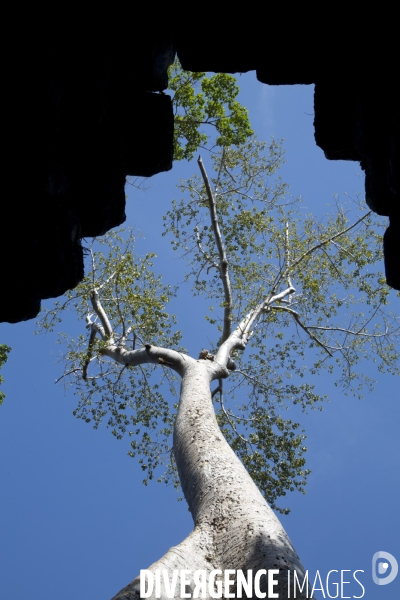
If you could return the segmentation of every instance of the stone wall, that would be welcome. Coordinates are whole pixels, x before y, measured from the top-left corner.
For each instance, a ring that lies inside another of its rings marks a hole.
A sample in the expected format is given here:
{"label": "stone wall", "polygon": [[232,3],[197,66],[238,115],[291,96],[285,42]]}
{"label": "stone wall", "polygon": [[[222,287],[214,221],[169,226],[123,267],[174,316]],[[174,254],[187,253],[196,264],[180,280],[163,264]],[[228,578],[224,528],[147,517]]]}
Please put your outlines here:
{"label": "stone wall", "polygon": [[232,21],[225,28],[209,19],[180,29],[170,11],[157,17],[144,12],[138,20],[111,28],[112,35],[104,35],[105,20],[102,28],[71,25],[62,29],[32,28],[21,36],[24,49],[21,59],[8,60],[3,74],[5,82],[5,134],[3,141],[7,156],[4,172],[6,193],[2,203],[1,235],[3,262],[0,320],[14,322],[36,317],[41,299],[58,296],[78,283],[83,275],[81,238],[103,234],[125,220],[124,182],[127,175],[149,176],[172,168],[173,115],[169,96],[157,93],[167,88],[167,69],[177,52],[183,66],[189,70],[236,72],[255,70],[260,81],[269,84],[315,84],[315,139],[329,160],[359,160],[365,173],[367,203],[376,212],[391,218],[384,242],[386,275],[390,286],[400,290],[400,266],[399,132],[396,51],[389,17],[384,22],[386,36],[377,39],[379,9],[365,22],[344,20],[340,14],[322,18],[317,27],[305,9],[288,16],[283,8],[275,10],[268,23],[260,22],[255,14],[247,22],[245,16]]}

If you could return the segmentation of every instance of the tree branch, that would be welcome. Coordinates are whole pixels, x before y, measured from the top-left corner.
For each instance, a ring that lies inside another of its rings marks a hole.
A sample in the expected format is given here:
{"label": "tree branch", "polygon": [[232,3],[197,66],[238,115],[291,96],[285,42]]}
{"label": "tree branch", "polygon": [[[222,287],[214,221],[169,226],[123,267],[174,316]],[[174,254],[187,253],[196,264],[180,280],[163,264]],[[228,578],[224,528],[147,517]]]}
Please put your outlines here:
{"label": "tree branch", "polygon": [[221,232],[219,226],[215,200],[207,174],[201,158],[199,156],[198,163],[203,179],[208,199],[208,203],[214,236],[219,255],[219,268],[220,278],[223,285],[224,293],[224,306],[223,331],[221,341],[225,342],[231,334],[232,324],[232,291],[228,268],[228,262]]}
{"label": "tree branch", "polygon": [[271,306],[275,302],[284,299],[287,295],[295,293],[295,287],[289,287],[280,293],[273,296],[268,295],[266,299],[249,312],[224,343],[222,343],[215,357],[215,360],[218,364],[226,366],[228,364],[230,353],[235,349],[239,349],[244,350],[252,333],[251,328],[257,318]]}
{"label": "tree branch", "polygon": [[148,344],[143,348],[135,350],[127,350],[115,344],[110,344],[100,349],[101,354],[109,357],[121,364],[128,366],[138,366],[144,364],[153,364],[167,366],[182,375],[187,357],[174,350],[162,348]]}
{"label": "tree branch", "polygon": [[301,321],[297,312],[287,307],[281,306],[270,306],[269,309],[272,310],[281,310],[290,313],[301,328],[321,347],[332,357],[333,356],[328,347],[324,344],[315,336],[309,331],[308,327],[304,325]]}
{"label": "tree branch", "polygon": [[357,221],[347,228],[342,230],[328,239],[321,242],[317,244],[308,250],[301,256],[296,260],[295,260],[291,266],[292,269],[298,265],[301,261],[316,250],[325,245],[330,243],[337,238],[346,233],[355,227],[360,223],[366,219],[373,211],[368,211],[364,216],[357,220]]}
{"label": "tree branch", "polygon": [[96,324],[90,322],[90,316],[87,317],[88,326],[91,330],[89,339],[88,348],[87,358],[82,368],[82,376],[85,381],[87,380],[88,367],[92,359],[92,351],[95,338],[98,331],[99,326],[96,327]]}
{"label": "tree branch", "polygon": [[[106,286],[113,278],[117,273],[117,271],[114,271],[107,280],[102,283],[98,288],[98,290],[100,290]],[[122,256],[121,258],[123,258]]]}
{"label": "tree branch", "polygon": [[[288,287],[293,287],[292,284],[290,276],[290,256],[289,235],[289,224],[290,223],[286,222],[285,235],[285,253],[286,269],[286,273],[287,283]],[[291,296],[290,295],[289,298],[289,302],[291,298]]]}
{"label": "tree branch", "polygon": [[82,370],[82,369],[78,367],[70,370],[66,372],[57,379],[55,380],[55,384],[56,384],[64,378],[73,373],[75,373]]}
{"label": "tree branch", "polygon": [[238,432],[236,427],[234,423],[232,421],[227,411],[226,411],[223,399],[223,394],[222,383],[221,381],[220,388],[220,400],[221,408],[231,428],[236,435],[247,445],[247,444],[251,446],[251,444],[249,440],[245,438]]}
{"label": "tree branch", "polygon": [[[130,326],[122,335],[118,343],[119,346],[124,347],[126,343],[127,338],[133,330],[134,329]],[[133,349],[135,349],[134,346]],[[135,333],[134,334],[135,336]]]}
{"label": "tree branch", "polygon": [[113,342],[113,332],[111,324],[101,303],[97,289],[94,289],[91,294],[91,302],[94,310],[96,314],[99,318],[102,324],[104,331],[104,337],[109,338],[111,345]]}
{"label": "tree branch", "polygon": [[[255,387],[259,387],[263,388],[268,389],[268,387],[264,382],[259,379],[255,377],[250,375],[244,371],[237,369],[234,374],[239,374],[249,381],[253,384],[253,390]],[[268,382],[270,382],[271,378],[268,378]],[[276,378],[272,379],[273,382]],[[254,419],[248,419],[251,420],[256,420]]]}
{"label": "tree branch", "polygon": [[218,263],[213,260],[204,250],[201,243],[199,233],[197,227],[195,230],[197,245],[200,251],[204,257],[207,262],[211,264],[209,268],[214,267],[218,269],[219,271],[219,267]]}
{"label": "tree branch", "polygon": [[367,333],[362,333],[360,329],[360,331],[353,331],[348,329],[336,327],[309,326],[307,325],[308,329],[313,329],[325,331],[338,331],[346,333],[352,335],[356,336],[360,336],[372,338],[379,338],[387,336],[389,333],[387,326],[384,333],[377,334]]}

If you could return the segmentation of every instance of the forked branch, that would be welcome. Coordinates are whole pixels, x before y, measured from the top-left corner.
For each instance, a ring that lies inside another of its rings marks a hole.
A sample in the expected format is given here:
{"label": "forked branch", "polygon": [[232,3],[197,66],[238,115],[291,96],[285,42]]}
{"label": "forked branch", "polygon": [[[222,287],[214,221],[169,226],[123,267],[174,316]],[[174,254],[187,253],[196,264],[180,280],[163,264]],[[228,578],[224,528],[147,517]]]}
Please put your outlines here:
{"label": "forked branch", "polygon": [[263,312],[266,312],[269,307],[276,302],[282,300],[287,296],[295,293],[295,288],[292,286],[273,296],[269,295],[264,300],[248,313],[238,326],[231,334],[227,340],[221,345],[215,358],[218,363],[222,365],[227,365],[231,352],[236,349],[244,350],[252,334],[252,328],[256,320],[260,317]]}

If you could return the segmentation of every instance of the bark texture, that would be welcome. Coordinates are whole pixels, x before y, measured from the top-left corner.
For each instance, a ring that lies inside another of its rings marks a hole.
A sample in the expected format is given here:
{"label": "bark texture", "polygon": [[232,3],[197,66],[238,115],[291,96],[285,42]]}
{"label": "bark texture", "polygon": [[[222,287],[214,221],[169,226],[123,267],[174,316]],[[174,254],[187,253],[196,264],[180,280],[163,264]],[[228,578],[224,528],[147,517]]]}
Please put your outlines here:
{"label": "bark texture", "polygon": [[[215,362],[185,357],[182,378],[180,403],[174,431],[174,451],[182,487],[194,521],[194,530],[181,544],[172,548],[159,560],[148,568],[152,572],[161,569],[174,570],[206,571],[208,575],[213,569],[228,570],[253,570],[253,577],[259,569],[280,569],[279,576],[275,576],[279,583],[273,588],[280,598],[288,598],[287,570],[291,570],[291,581],[295,570],[301,583],[305,574],[302,564],[281,524],[259,491],[244,467],[224,438],[217,423],[213,406],[210,388],[211,381],[227,375],[226,368]],[[135,580],[117,594],[112,600],[133,600],[139,597],[140,580],[138,575]],[[260,589],[268,596],[266,576],[261,576]],[[190,593],[194,590],[195,584],[192,579],[186,591]],[[297,598],[307,598],[307,591],[297,592]],[[167,598],[165,587],[161,583],[161,598]],[[180,598],[180,584],[178,579],[175,598]],[[235,585],[229,590],[234,593]]]}

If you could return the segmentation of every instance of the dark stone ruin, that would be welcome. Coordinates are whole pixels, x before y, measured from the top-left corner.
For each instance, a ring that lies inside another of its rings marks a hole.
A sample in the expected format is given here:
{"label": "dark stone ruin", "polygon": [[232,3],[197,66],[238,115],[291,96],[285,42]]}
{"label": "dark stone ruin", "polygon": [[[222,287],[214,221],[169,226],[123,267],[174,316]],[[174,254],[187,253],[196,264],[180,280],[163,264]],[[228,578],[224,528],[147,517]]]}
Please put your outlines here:
{"label": "dark stone ruin", "polygon": [[[255,70],[259,81],[268,84],[315,84],[315,139],[329,160],[359,160],[365,173],[366,202],[377,214],[390,216],[390,224],[384,239],[386,279],[393,288],[400,289],[400,233],[398,92],[395,35],[391,33],[389,16],[380,29],[378,7],[368,22],[342,20],[341,15],[330,15],[320,21],[318,27],[304,8],[288,20],[288,7],[269,17],[269,25],[238,18],[236,24],[220,28],[212,19],[179,29],[170,13],[152,24],[153,15],[112,31],[113,35],[103,36],[95,26],[78,29],[65,26],[62,33],[56,28],[27,29],[20,36],[22,48],[19,58],[14,54],[3,71],[5,106],[3,114],[5,133],[4,137],[5,179],[10,182],[2,204],[2,293],[0,300],[0,320],[14,322],[34,318],[39,311],[41,299],[59,296],[79,282],[83,275],[82,238],[103,234],[125,220],[125,179],[128,175],[149,176],[172,168],[173,115],[169,96],[158,93],[167,88],[167,69],[177,53],[184,68],[195,71],[240,72]],[[261,21],[254,12],[253,21]]]}

